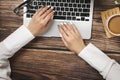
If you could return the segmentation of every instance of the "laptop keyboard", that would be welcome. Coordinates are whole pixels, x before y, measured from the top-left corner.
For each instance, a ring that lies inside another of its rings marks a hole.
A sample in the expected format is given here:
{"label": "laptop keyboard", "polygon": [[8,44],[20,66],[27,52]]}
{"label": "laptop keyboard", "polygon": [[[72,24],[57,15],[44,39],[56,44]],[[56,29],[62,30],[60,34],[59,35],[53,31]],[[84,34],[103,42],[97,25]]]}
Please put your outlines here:
{"label": "laptop keyboard", "polygon": [[32,5],[33,6],[34,6],[33,8],[29,8],[27,14],[27,18],[31,18],[36,11],[43,6],[53,6],[55,11],[54,18],[54,19],[61,20],[67,20],[82,21],[89,21],[90,13],[90,6],[91,0],[33,0]]}

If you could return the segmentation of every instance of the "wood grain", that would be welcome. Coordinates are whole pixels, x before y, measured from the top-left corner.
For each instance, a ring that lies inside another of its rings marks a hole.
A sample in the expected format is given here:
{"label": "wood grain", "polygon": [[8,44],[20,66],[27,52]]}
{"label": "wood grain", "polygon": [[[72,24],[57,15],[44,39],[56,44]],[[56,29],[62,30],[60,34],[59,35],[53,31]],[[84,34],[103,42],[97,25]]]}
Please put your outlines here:
{"label": "wood grain", "polygon": [[[14,77],[21,80],[26,80],[27,76],[29,80],[103,80],[101,76],[99,75],[97,71],[92,68],[85,62],[80,58],[78,57],[74,54],[68,51],[60,51],[46,50],[39,50],[33,49],[35,50],[27,49],[23,49],[18,52],[11,61],[12,62],[11,66],[12,65],[13,72],[12,77]],[[120,55],[118,54],[109,54],[110,57],[115,59],[116,61],[120,62]],[[30,56],[31,54],[32,56],[32,57]]]}
{"label": "wood grain", "polygon": [[[51,38],[37,37],[27,45],[14,56],[11,60],[12,75],[11,76],[13,80],[103,80],[99,73],[91,67],[84,61],[80,58],[79,58],[72,52],[67,49],[60,38]],[[111,57],[120,63],[120,37],[116,37],[109,39],[107,39],[105,33],[101,19],[100,15],[101,11],[104,11],[111,8],[116,7],[114,4],[113,0],[96,0],[95,3],[93,18],[93,22],[92,37],[90,40],[85,40],[86,45],[91,42],[92,43],[94,44],[103,51]],[[23,1],[21,0],[0,0],[0,41],[4,40],[5,38],[19,27],[21,26],[23,22],[22,17],[20,17],[16,15],[13,13],[13,9],[19,4]]]}

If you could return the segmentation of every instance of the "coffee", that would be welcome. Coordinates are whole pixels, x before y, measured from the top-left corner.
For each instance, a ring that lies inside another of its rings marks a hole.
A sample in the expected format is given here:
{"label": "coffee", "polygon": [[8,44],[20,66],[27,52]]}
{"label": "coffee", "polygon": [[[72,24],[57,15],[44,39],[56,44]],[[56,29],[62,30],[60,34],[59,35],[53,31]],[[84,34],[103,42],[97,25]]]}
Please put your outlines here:
{"label": "coffee", "polygon": [[120,15],[118,15],[113,17],[109,20],[108,27],[109,29],[112,33],[116,34],[120,34]]}

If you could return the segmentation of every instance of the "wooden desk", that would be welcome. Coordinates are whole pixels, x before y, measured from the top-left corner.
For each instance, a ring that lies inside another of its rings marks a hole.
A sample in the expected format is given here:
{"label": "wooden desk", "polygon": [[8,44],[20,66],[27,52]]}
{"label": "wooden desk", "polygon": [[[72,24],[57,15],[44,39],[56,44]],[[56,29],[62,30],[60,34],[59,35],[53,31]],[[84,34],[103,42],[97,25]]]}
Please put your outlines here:
{"label": "wooden desk", "polygon": [[[75,55],[74,54],[74,53],[68,50],[64,45],[60,38],[45,38],[37,37],[27,45],[18,52],[11,60],[12,75],[11,76],[13,80],[103,80],[102,78],[96,70],[91,67],[84,61],[80,58]],[[120,37],[113,38],[109,39],[106,38],[105,33],[103,28],[101,19],[100,14],[100,12],[111,8],[115,7],[114,3],[112,2],[115,0],[95,0],[94,16],[93,23],[92,38],[89,40],[85,40],[85,42],[87,45],[90,41],[103,51],[109,56],[114,59],[120,63]],[[13,10],[16,6],[22,2],[22,0],[0,0],[0,41],[2,41],[4,39],[11,33],[15,30],[21,25],[22,25],[22,17],[20,17],[16,16],[13,12]]]}

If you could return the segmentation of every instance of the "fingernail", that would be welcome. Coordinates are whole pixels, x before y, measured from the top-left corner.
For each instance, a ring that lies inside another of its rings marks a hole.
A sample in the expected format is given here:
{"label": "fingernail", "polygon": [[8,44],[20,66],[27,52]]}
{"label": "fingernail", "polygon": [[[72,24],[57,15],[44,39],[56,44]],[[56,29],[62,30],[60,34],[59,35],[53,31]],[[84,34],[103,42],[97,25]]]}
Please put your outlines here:
{"label": "fingernail", "polygon": [[55,11],[52,12],[55,13]]}
{"label": "fingernail", "polygon": [[65,25],[68,23],[64,22]]}
{"label": "fingernail", "polygon": [[46,6],[49,7],[51,6]]}
{"label": "fingernail", "polygon": [[63,23],[60,23],[60,25],[63,25]]}
{"label": "fingernail", "polygon": [[51,9],[54,9],[53,5],[52,7],[51,5]]}
{"label": "fingernail", "polygon": [[71,25],[74,23],[70,22]]}

